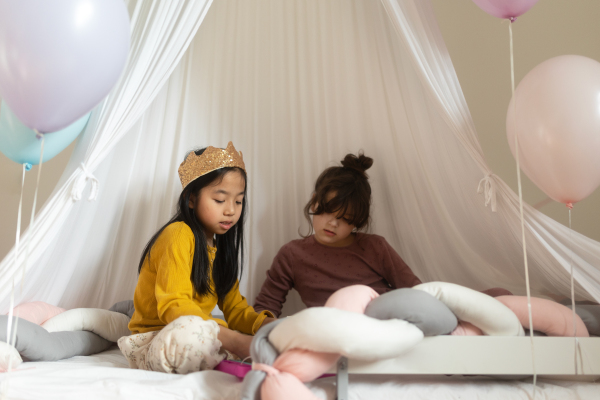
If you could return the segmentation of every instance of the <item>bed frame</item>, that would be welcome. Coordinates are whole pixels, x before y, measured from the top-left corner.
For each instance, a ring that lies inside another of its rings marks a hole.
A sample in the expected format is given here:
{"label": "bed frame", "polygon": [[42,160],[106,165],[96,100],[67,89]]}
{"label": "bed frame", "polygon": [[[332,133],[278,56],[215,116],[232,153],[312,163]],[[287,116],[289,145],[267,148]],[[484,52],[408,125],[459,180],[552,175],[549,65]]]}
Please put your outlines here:
{"label": "bed frame", "polygon": [[[530,337],[468,336],[436,336],[426,338],[402,356],[395,358],[370,362],[353,360],[342,357],[331,372],[337,375],[337,400],[348,400],[348,388],[349,374],[384,374],[421,375],[484,375],[507,379],[517,379],[533,376]],[[578,338],[578,373],[575,372],[575,340],[571,337],[534,337],[535,371],[539,378],[595,381],[600,379],[600,337]]]}

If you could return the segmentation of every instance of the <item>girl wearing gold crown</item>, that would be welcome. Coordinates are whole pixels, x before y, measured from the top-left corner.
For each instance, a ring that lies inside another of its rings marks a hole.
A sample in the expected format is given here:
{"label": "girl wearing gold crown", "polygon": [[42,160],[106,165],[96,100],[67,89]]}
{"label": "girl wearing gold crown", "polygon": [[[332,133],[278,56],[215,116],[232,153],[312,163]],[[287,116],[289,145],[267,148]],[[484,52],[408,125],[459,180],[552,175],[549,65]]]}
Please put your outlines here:
{"label": "girl wearing gold crown", "polygon": [[[244,239],[243,230],[246,207],[246,172],[242,156],[230,141],[226,149],[210,147],[189,154],[179,168],[179,175],[183,187],[175,216],[152,237],[143,252],[139,266],[139,277],[134,296],[135,311],[129,325],[133,335],[121,338],[118,343],[132,368],[183,374],[213,368],[226,357],[226,351],[241,357],[247,357],[252,336],[262,325],[272,321],[273,314],[269,311],[255,312],[239,291],[238,277],[242,271]],[[226,321],[212,317],[211,312],[217,304],[222,311]]]}
{"label": "girl wearing gold crown", "polygon": [[292,241],[281,248],[274,260],[255,303],[255,310],[269,310],[279,317],[287,292],[294,287],[307,307],[323,306],[331,294],[344,287],[357,284],[368,285],[381,294],[396,288],[411,287],[422,282],[413,274],[409,267],[383,237],[360,232],[367,229],[370,217],[371,189],[366,172],[372,165],[373,159],[362,154],[357,155],[349,154],[341,161],[342,166],[331,167],[322,172],[316,181],[314,193],[303,211],[311,229],[308,235],[302,239]]}

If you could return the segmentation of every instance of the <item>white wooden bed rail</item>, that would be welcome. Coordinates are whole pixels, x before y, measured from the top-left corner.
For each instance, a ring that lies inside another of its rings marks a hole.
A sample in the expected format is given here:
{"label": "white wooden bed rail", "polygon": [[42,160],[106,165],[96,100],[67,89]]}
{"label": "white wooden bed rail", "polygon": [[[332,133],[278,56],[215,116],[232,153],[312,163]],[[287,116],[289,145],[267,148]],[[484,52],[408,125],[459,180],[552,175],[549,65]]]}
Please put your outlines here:
{"label": "white wooden bed rail", "polygon": [[[502,377],[525,377],[533,375],[534,370],[532,360],[531,339],[527,337],[471,336],[437,336],[428,337],[402,356],[395,358],[370,362],[341,358],[332,374],[337,372],[337,382],[338,400],[347,400],[348,374],[391,374],[414,375],[486,375]],[[578,366],[575,372],[575,340],[571,337],[534,337],[535,373],[542,378],[587,380],[592,381],[600,379],[600,337],[578,338]]]}

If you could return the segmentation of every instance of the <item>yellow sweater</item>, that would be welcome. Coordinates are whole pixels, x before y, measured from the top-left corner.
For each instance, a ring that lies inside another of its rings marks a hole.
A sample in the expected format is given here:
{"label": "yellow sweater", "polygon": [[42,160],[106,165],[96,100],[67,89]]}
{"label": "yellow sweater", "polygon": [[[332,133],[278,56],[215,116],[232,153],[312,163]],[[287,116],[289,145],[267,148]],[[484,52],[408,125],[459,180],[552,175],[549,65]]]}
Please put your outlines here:
{"label": "yellow sweater", "polygon": [[[146,257],[141,269],[134,296],[135,311],[128,327],[135,334],[159,330],[180,316],[195,315],[207,320],[212,319],[220,325],[249,334],[254,334],[260,327],[267,316],[274,316],[268,311],[256,313],[239,291],[238,281],[222,302],[218,302],[216,295],[200,296],[194,292],[190,277],[192,268],[195,239],[189,226],[183,222],[176,222],[167,226],[159,236],[152,247],[150,260]],[[212,317],[211,312],[217,304],[222,311],[227,322]],[[217,249],[213,247],[208,247],[208,254],[212,273],[212,266]],[[214,291],[214,283],[211,276],[210,285]]]}

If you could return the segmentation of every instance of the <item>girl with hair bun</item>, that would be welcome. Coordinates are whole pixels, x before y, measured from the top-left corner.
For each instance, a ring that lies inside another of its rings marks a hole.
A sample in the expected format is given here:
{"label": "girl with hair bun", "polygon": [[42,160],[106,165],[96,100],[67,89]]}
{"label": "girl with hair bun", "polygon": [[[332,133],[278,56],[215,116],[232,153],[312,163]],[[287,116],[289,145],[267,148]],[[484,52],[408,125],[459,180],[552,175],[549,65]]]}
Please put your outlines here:
{"label": "girl with hair bun", "polygon": [[256,300],[254,310],[259,311],[267,310],[279,316],[288,291],[295,287],[306,307],[323,306],[331,294],[344,287],[357,284],[368,285],[380,294],[399,288],[415,286],[421,282],[392,247],[381,236],[365,233],[368,229],[370,221],[371,189],[366,171],[373,165],[373,159],[359,152],[358,156],[348,153],[338,166],[328,168],[321,173],[316,182],[314,192],[303,210],[309,225],[309,233],[301,239],[292,241],[281,248],[267,273],[267,277]]}

